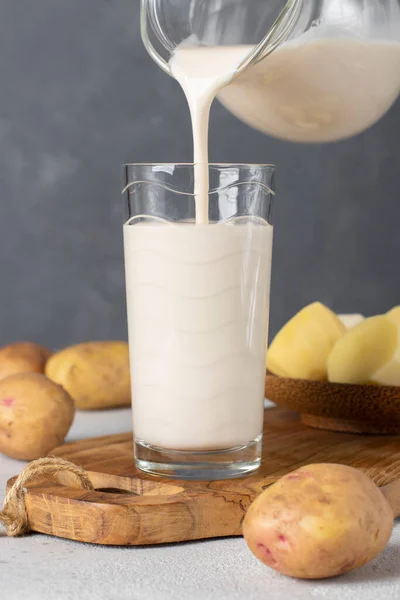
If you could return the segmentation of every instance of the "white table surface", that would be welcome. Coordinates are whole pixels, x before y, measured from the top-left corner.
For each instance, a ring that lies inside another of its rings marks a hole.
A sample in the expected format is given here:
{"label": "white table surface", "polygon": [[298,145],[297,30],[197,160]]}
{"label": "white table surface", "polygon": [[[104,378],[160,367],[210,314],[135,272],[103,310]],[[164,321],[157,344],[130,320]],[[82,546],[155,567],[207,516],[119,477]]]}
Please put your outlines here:
{"label": "white table surface", "polygon": [[[242,538],[235,538],[152,547],[126,548],[89,545],[38,534],[31,534],[22,538],[8,538],[0,531],[0,600],[237,600],[345,600],[349,598],[367,600],[400,600],[400,524],[397,524],[387,549],[375,561],[358,570],[336,579],[317,582],[297,581],[280,575],[259,563],[250,552]],[[69,436],[70,440],[128,431],[130,427],[130,410],[124,409],[110,412],[78,413]],[[6,479],[18,473],[25,464],[0,455],[0,500],[3,501]]]}

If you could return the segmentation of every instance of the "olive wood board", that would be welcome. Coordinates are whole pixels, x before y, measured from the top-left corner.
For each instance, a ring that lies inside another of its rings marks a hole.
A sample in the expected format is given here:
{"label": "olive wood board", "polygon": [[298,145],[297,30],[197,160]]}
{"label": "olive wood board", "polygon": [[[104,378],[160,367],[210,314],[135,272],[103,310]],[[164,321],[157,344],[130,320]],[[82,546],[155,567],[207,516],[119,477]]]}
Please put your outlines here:
{"label": "olive wood board", "polygon": [[218,537],[240,535],[243,518],[249,505],[264,489],[286,473],[303,465],[319,462],[343,463],[361,469],[381,487],[400,478],[400,436],[373,436],[317,430],[305,426],[297,413],[276,407],[266,409],[264,423],[263,460],[260,469],[255,473],[242,478],[214,481],[186,481],[148,476],[134,468],[132,434],[126,433],[83,440],[67,444],[54,450],[51,454],[73,461],[87,471],[96,491],[87,491],[74,487],[73,476],[61,474],[58,482],[45,478],[27,485],[25,496],[30,527],[34,531],[79,541],[109,545],[135,545],[167,543]]}

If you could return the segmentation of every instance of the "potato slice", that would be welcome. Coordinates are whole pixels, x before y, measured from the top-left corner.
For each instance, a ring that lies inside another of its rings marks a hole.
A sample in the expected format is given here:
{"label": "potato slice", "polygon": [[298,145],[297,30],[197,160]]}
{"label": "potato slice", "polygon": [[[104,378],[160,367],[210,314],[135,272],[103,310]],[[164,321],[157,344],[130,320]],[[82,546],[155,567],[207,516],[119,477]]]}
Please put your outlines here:
{"label": "potato slice", "polygon": [[364,315],[356,313],[352,314],[338,314],[339,319],[342,321],[345,326],[347,330],[357,325],[365,319]]}
{"label": "potato slice", "polygon": [[327,369],[326,365],[327,359],[334,345],[344,334],[346,330],[345,326],[336,314],[320,302],[315,302],[305,307],[292,318],[278,333],[272,342],[267,353],[267,368],[273,373],[285,377],[316,380],[324,380],[327,376]]}
{"label": "potato slice", "polygon": [[394,322],[398,326],[400,326],[400,306],[396,306],[386,313],[386,316]]}
{"label": "potato slice", "polygon": [[399,328],[393,319],[386,315],[381,315],[366,319],[346,333],[335,345],[328,359],[328,381],[343,383],[366,384],[376,383],[387,385],[400,385],[400,367]]}

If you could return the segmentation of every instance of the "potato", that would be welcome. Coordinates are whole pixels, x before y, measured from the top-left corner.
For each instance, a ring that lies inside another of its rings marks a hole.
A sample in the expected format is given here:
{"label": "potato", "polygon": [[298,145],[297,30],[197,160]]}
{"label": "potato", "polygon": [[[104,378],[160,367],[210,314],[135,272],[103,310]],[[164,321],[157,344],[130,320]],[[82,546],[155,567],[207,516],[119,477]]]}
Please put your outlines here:
{"label": "potato", "polygon": [[273,373],[282,377],[316,380],[325,380],[327,376],[326,361],[334,345],[344,334],[346,330],[345,326],[336,314],[320,302],[316,302],[306,306],[287,322],[274,338],[267,352],[267,369]]}
{"label": "potato", "polygon": [[355,384],[369,384],[400,385],[400,341],[399,328],[394,319],[387,315],[380,315],[365,319],[347,332],[334,346],[327,360],[328,379],[332,382]]}
{"label": "potato", "polygon": [[250,550],[265,564],[286,575],[305,579],[324,578],[339,575],[362,565],[374,558],[386,545],[390,537],[394,521],[392,509],[379,488],[362,472],[350,467],[333,464],[316,464],[303,467],[285,476],[264,491],[251,505],[244,520],[243,533]]}
{"label": "potato", "polygon": [[10,376],[0,381],[0,451],[13,458],[24,460],[31,460],[44,456],[51,450],[62,443],[73,421],[75,410],[73,400],[63,388],[52,382],[43,375],[36,373],[24,373]]}
{"label": "potato", "polygon": [[51,356],[52,352],[46,348],[36,343],[26,341],[11,344],[0,348],[0,380],[14,374],[26,372],[34,372],[43,373],[46,361]]}
{"label": "potato", "polygon": [[337,315],[338,317],[342,322],[345,326],[346,330],[348,330],[352,328],[357,325],[365,319],[364,315],[357,313],[353,313],[351,314],[339,314]]}
{"label": "potato", "polygon": [[89,342],[69,347],[54,354],[47,363],[45,371],[48,377],[65,388],[74,400],[77,407],[85,410],[109,408],[130,405],[131,392],[130,387],[129,354],[127,342],[119,341]]}
{"label": "potato", "polygon": [[400,326],[400,306],[395,306],[385,314],[391,320],[398,326]]}

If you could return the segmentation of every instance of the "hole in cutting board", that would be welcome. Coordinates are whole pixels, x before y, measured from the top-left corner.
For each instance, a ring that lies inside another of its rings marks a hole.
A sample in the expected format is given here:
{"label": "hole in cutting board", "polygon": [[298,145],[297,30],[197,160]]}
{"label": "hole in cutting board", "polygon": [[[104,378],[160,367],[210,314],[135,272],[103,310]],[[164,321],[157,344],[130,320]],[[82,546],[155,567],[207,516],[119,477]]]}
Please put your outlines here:
{"label": "hole in cutting board", "polygon": [[147,492],[140,494],[131,490],[121,488],[109,487],[105,487],[95,488],[95,491],[105,493],[125,495],[125,494],[139,496],[139,497],[158,496],[170,496],[182,493],[184,490],[184,488],[177,486],[166,484],[167,485],[162,485]]}
{"label": "hole in cutting board", "polygon": [[177,486],[166,484],[167,485],[162,485],[149,491],[142,494],[129,490],[121,488],[109,487],[105,487],[95,488],[95,491],[99,492],[124,495],[125,494],[138,496],[142,497],[153,496],[169,496],[178,494],[183,492],[184,488]]}
{"label": "hole in cutting board", "polygon": [[111,488],[96,488],[95,491],[99,492],[117,494],[139,495],[134,492],[124,489],[118,488],[113,488],[109,487]]}

